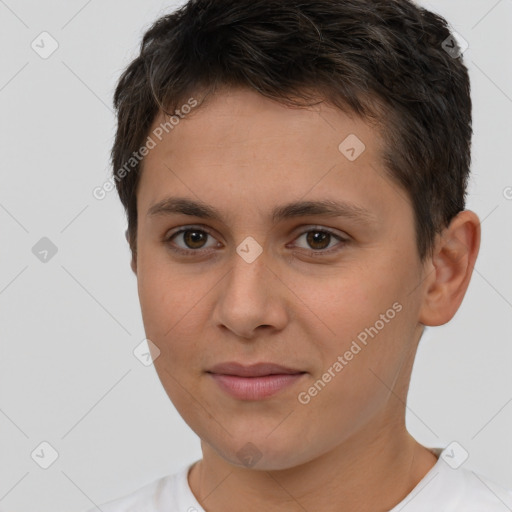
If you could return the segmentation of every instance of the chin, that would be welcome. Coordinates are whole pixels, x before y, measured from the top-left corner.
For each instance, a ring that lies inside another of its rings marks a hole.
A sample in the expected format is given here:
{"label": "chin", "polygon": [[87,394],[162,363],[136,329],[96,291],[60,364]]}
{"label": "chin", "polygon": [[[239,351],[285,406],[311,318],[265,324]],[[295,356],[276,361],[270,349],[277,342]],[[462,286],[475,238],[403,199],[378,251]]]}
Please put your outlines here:
{"label": "chin", "polygon": [[268,435],[271,430],[261,429],[261,433],[257,435],[241,435],[225,438],[221,441],[209,439],[205,441],[228,463],[241,468],[260,470],[286,470],[304,463],[312,459],[314,455],[310,453],[311,447],[306,451],[300,433],[292,434],[284,429],[280,436],[274,432]]}

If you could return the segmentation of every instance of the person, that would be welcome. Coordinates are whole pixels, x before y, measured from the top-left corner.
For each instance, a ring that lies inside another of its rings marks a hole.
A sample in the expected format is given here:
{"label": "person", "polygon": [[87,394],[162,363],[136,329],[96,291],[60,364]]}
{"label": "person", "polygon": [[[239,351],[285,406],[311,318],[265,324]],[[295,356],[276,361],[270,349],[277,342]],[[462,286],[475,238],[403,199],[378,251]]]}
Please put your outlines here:
{"label": "person", "polygon": [[147,342],[159,379],[175,408],[201,440],[202,458],[135,491],[100,506],[104,512],[344,511],[503,511],[512,493],[463,466],[468,454],[460,443],[425,447],[405,427],[406,398],[417,348],[426,327],[447,324],[457,312],[468,288],[480,245],[480,220],[474,212],[465,209],[472,133],[470,83],[460,46],[444,18],[407,0],[192,0],[157,20],[143,36],[140,52],[121,75],[114,96],[118,126],[112,150],[113,180],[127,215],[127,232]]}

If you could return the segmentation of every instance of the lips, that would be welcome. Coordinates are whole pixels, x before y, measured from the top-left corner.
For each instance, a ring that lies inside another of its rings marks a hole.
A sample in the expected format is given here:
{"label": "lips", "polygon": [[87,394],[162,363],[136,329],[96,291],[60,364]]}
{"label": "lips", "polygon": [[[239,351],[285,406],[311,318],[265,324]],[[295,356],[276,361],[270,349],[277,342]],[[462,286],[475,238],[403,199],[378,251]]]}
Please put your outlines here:
{"label": "lips", "polygon": [[216,365],[209,370],[207,372],[222,391],[239,400],[262,400],[278,393],[298,382],[307,373],[298,369],[291,368],[271,363],[259,363],[249,366],[245,366],[235,362],[229,362]]}
{"label": "lips", "polygon": [[268,375],[285,375],[305,373],[305,372],[299,369],[295,369],[272,363],[266,362],[258,363],[247,366],[234,362],[228,362],[216,365],[211,368],[208,373],[237,376],[242,377],[260,377]]}

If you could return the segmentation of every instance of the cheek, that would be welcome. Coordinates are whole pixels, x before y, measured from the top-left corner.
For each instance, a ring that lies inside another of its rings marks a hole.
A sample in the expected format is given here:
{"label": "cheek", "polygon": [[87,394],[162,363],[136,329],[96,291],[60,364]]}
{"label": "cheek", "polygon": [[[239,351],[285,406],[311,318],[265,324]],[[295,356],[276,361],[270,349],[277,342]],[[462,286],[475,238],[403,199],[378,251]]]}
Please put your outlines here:
{"label": "cheek", "polygon": [[171,400],[181,413],[189,411],[192,405],[189,393],[194,396],[198,394],[196,388],[197,381],[204,363],[203,359],[205,339],[202,329],[205,321],[199,317],[202,303],[199,292],[194,286],[183,287],[183,279],[173,273],[159,271],[157,267],[142,267],[139,280],[139,296],[144,327],[146,335],[160,350],[160,354],[154,361],[154,366],[164,389]]}
{"label": "cheek", "polygon": [[155,332],[162,336],[182,317],[191,309],[201,291],[197,287],[200,283],[188,279],[183,269],[176,265],[171,264],[165,250],[156,244],[141,243],[138,259],[138,270],[137,275],[138,291],[143,317],[148,326]]}
{"label": "cheek", "polygon": [[354,395],[354,399],[361,399],[367,389],[381,386],[372,370],[386,382],[393,379],[409,346],[413,343],[412,338],[417,310],[413,295],[408,297],[410,277],[393,274],[392,266],[386,268],[382,265],[364,267],[359,265],[357,269],[343,270],[329,279],[321,280],[304,279],[293,288],[297,296],[305,299],[302,308],[305,314],[299,320],[321,361],[318,378],[336,363],[339,355],[344,359],[343,370],[333,373],[346,375],[344,379],[332,379],[342,386],[347,386],[346,391]]}
{"label": "cheek", "polygon": [[[391,390],[397,381],[409,351],[407,347],[408,340],[404,336],[407,330],[407,321],[400,317],[402,310],[380,329],[381,325],[373,320],[365,325],[365,319],[361,324],[363,328],[351,327],[353,332],[359,331],[360,336],[348,334],[337,336],[334,342],[324,337],[322,351],[322,364],[301,391],[300,404],[310,401],[305,405],[300,405],[308,413],[308,417],[322,422],[330,432],[343,432],[347,437],[356,432],[370,421],[372,417],[395,399]],[[361,315],[356,320],[361,322]],[[341,325],[338,332],[343,332]]]}
{"label": "cheek", "polygon": [[161,367],[165,365],[174,374],[179,374],[188,379],[187,375],[203,364],[203,359],[208,348],[208,333],[203,332],[208,321],[207,315],[213,310],[210,292],[218,280],[218,276],[205,273],[199,274],[191,267],[172,265],[159,255],[141,258],[138,271],[138,291],[142,315],[146,336],[157,345],[162,354],[157,361]]}
{"label": "cheek", "polygon": [[398,283],[396,279],[386,279],[390,274],[381,267],[378,271],[374,266],[357,264],[336,269],[328,275],[316,276],[305,276],[300,280],[294,279],[293,291],[296,297],[297,306],[304,310],[307,316],[302,318],[312,319],[308,329],[317,328],[319,337],[332,340],[336,339],[345,340],[355,336],[366,327],[374,324],[379,319],[379,315],[389,309],[400,296]]}

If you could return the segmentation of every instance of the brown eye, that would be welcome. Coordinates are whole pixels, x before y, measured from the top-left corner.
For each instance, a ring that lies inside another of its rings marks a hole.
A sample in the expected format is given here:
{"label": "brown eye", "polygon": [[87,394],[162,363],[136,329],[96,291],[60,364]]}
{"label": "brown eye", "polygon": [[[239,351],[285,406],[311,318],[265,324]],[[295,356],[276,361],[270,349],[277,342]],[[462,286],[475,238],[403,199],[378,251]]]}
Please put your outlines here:
{"label": "brown eye", "polygon": [[198,230],[187,230],[183,232],[183,240],[189,249],[198,249],[202,248],[208,237],[209,236],[206,232]]}
{"label": "brown eye", "polygon": [[213,249],[220,243],[209,233],[206,230],[192,227],[188,227],[179,230],[164,240],[165,242],[173,251],[184,254],[191,254],[195,252],[199,252],[204,249]]}
{"label": "brown eye", "polygon": [[349,239],[341,236],[330,231],[331,230],[316,228],[318,229],[311,229],[302,233],[295,241],[298,241],[305,238],[305,244],[298,244],[295,246],[314,254],[327,254],[335,252],[339,250],[350,241]]}
{"label": "brown eye", "polygon": [[328,246],[332,236],[332,234],[321,231],[309,231],[306,238],[307,242],[312,249],[319,250],[324,249]]}

